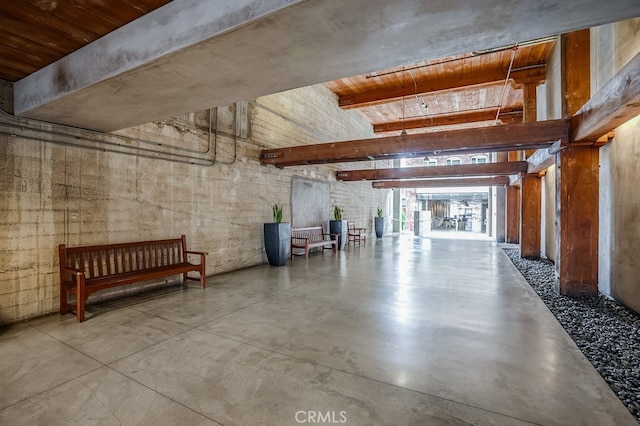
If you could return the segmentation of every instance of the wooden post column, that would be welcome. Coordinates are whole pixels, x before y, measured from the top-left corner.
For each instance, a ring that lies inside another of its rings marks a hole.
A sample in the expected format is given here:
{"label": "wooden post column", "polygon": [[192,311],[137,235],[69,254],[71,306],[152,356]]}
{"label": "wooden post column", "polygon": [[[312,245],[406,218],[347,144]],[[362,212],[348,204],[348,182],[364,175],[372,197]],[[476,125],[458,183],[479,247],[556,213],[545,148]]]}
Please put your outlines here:
{"label": "wooden post column", "polygon": [[[494,235],[497,242],[502,243],[506,242],[507,218],[507,206],[506,191],[504,186],[495,186],[496,195],[495,202],[496,220],[495,225],[496,227]],[[508,152],[498,152],[496,155],[496,162],[501,163],[508,163]]]}
{"label": "wooden post column", "polygon": [[519,243],[520,221],[520,188],[516,186],[508,186],[506,191],[507,203],[507,218],[506,241],[508,243]]}
{"label": "wooden post column", "polygon": [[[541,251],[541,232],[542,202],[541,198],[542,182],[540,177],[536,174],[529,174],[522,177],[522,181],[519,206],[520,212],[520,233],[519,237],[521,257],[535,259],[539,259]],[[524,87],[524,122],[535,122],[537,119],[537,109],[536,88],[537,84],[526,84]]]}
{"label": "wooden post column", "polygon": [[536,174],[527,174],[522,177],[521,192],[521,204],[520,208],[521,216],[520,249],[520,254],[522,258],[536,259],[540,259],[541,223],[541,178]]}
{"label": "wooden post column", "polygon": [[[523,122],[537,122],[537,83],[529,83],[524,85],[523,90]],[[525,150],[525,159],[532,155],[536,150]]]}
{"label": "wooden post column", "polygon": [[571,296],[592,296],[598,294],[598,240],[599,226],[598,221],[599,199],[599,149],[588,145],[568,148],[558,153],[556,161],[557,169],[557,196],[556,213],[557,217],[556,242],[556,268],[559,278],[558,289],[560,294]]}
{"label": "wooden post column", "polygon": [[[556,215],[557,220],[556,239],[556,269],[559,277],[558,288],[559,293],[568,296],[592,296],[598,294],[598,269],[599,151],[595,146],[572,146],[562,150],[556,156]],[[563,38],[564,84],[566,104],[564,106],[566,115],[571,117],[590,99],[590,33],[588,29],[566,34]]]}
{"label": "wooden post column", "polygon": [[[507,186],[506,191],[506,242],[516,244],[519,242],[520,222],[520,188],[516,186]],[[519,161],[519,151],[508,151],[508,161],[510,162]]]}

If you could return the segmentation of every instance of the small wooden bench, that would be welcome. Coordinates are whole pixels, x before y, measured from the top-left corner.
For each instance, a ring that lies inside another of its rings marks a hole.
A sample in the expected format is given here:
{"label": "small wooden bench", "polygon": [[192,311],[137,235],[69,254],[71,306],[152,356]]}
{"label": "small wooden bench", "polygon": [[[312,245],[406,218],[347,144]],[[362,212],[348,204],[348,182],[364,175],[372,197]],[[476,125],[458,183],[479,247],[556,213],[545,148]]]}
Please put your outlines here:
{"label": "small wooden bench", "polygon": [[361,227],[356,227],[354,222],[347,222],[348,232],[348,242],[354,241],[354,245],[357,242],[359,246],[364,239],[366,245],[366,240],[367,228]]}
{"label": "small wooden bench", "polygon": [[[205,288],[206,272],[206,252],[188,251],[186,247],[186,238],[183,234],[182,238],[74,247],[67,247],[63,244],[59,245],[60,277],[60,313],[65,314],[69,311],[75,311],[78,322],[84,321],[86,299],[98,290],[179,274],[183,274],[183,286],[187,285],[187,280],[200,281],[201,288]],[[188,255],[196,255],[200,257],[200,264],[193,264],[188,261]],[[199,272],[199,277],[187,276],[190,271]],[[69,294],[75,294],[75,304],[69,302]]]}
{"label": "small wooden bench", "polygon": [[324,249],[333,249],[334,252],[337,252],[337,242],[338,234],[329,234],[324,232],[324,229],[321,225],[316,227],[294,228],[291,229],[291,256],[293,260],[295,254],[293,249],[304,249],[305,260],[309,259],[308,258],[310,248],[322,247],[324,254]]}

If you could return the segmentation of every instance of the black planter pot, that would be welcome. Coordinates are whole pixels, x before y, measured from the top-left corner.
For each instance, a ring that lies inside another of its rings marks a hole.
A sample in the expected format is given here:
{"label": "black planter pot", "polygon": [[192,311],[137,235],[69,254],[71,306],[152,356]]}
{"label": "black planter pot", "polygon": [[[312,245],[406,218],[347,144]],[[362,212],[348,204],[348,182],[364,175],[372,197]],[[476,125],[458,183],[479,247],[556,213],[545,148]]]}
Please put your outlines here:
{"label": "black planter pot", "polygon": [[347,224],[347,220],[330,220],[330,226],[329,226],[331,234],[338,234],[338,250],[344,250],[347,240],[347,231],[348,233]]}
{"label": "black planter pot", "polygon": [[384,233],[385,218],[383,217],[375,217],[374,220],[375,229],[376,237],[381,239]]}
{"label": "black planter pot", "polygon": [[270,265],[275,266],[282,266],[286,264],[291,252],[291,230],[290,223],[264,223],[264,241],[267,257]]}

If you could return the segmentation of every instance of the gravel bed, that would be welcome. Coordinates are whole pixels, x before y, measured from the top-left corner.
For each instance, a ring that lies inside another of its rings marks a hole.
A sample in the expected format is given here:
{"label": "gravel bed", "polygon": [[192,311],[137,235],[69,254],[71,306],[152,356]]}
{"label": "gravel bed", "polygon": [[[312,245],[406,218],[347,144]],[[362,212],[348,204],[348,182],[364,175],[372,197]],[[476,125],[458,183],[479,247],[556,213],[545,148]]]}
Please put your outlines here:
{"label": "gravel bed", "polygon": [[592,298],[575,299],[556,294],[554,287],[554,264],[547,260],[530,260],[520,258],[519,249],[505,249],[504,251],[588,359],[617,395],[622,402],[640,423],[640,317],[625,307],[620,305],[601,294]]}

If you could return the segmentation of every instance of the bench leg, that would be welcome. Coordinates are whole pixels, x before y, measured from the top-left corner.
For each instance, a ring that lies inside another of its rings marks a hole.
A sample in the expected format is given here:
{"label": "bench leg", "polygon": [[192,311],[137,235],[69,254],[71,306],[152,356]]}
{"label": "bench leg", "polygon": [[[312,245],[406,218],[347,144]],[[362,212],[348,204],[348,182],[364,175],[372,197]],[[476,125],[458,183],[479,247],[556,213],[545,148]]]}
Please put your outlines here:
{"label": "bench leg", "polygon": [[83,285],[78,284],[76,288],[76,314],[78,323],[83,322],[85,318],[85,305],[86,299],[85,290]]}
{"label": "bench leg", "polygon": [[206,269],[204,257],[203,258],[201,261],[200,280],[201,288],[204,289],[205,289],[206,283]]}

